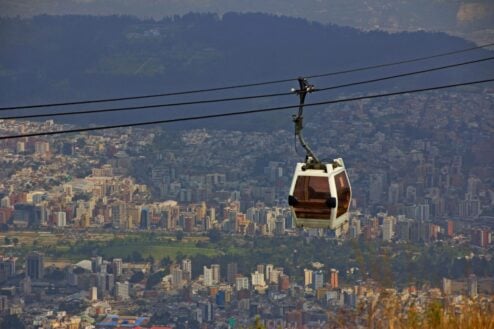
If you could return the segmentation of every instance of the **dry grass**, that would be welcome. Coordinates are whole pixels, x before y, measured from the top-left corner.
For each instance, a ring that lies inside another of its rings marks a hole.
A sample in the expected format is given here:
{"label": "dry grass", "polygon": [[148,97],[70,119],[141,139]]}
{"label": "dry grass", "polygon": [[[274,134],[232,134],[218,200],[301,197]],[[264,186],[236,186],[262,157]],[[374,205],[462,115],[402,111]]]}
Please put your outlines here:
{"label": "dry grass", "polygon": [[[397,295],[387,292],[383,292],[378,298],[364,305],[360,305],[356,312],[354,319],[346,322],[344,326],[339,325],[338,328],[350,328],[395,329],[494,329],[494,313],[492,307],[492,302],[483,302],[464,299],[463,302],[454,304],[449,301],[431,301],[424,308],[417,306],[412,303],[403,303]],[[352,323],[350,326],[348,322]]]}

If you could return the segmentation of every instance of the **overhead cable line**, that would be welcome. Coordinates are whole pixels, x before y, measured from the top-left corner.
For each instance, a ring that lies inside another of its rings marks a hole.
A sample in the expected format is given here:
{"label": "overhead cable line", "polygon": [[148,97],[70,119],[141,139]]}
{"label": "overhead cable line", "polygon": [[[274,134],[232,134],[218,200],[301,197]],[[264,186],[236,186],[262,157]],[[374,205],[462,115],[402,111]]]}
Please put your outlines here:
{"label": "overhead cable line", "polygon": [[393,79],[398,78],[415,75],[427,73],[440,70],[448,69],[461,66],[483,62],[493,60],[494,56],[493,57],[489,57],[481,59],[448,65],[432,68],[399,74],[378,78],[366,80],[365,81],[355,82],[334,86],[319,88],[315,88],[312,92],[324,91],[329,90],[340,88],[349,87],[358,85],[371,83]]}
{"label": "overhead cable line", "polygon": [[171,103],[157,104],[138,106],[123,107],[104,109],[88,110],[78,111],[58,112],[41,114],[23,115],[3,117],[0,117],[0,120],[36,118],[45,117],[78,115],[82,114],[115,112],[135,110],[146,109],[152,109],[166,107],[176,107],[180,106],[193,105],[234,101],[253,99],[282,96],[293,95],[292,91],[291,92],[277,93],[257,95],[226,98],[219,98],[215,99],[194,101]]}
{"label": "overhead cable line", "polygon": [[[79,128],[55,131],[42,132],[22,134],[6,136],[0,136],[0,140],[4,140],[17,138],[41,136],[55,135],[71,133],[92,131],[141,126],[168,123],[184,122],[189,121],[208,119],[241,115],[277,111],[281,110],[299,108],[299,105],[292,105],[290,106],[285,106],[248,110],[242,111],[186,117],[170,119],[121,124],[83,128]],[[451,84],[432,87],[408,90],[388,93],[339,99],[335,100],[330,100],[305,104],[304,107],[309,107],[323,105],[334,104],[367,99],[372,99],[424,92],[478,84],[494,82],[494,78],[478,80],[473,81]]]}
{"label": "overhead cable line", "polygon": [[336,75],[352,73],[362,71],[373,69],[381,68],[398,65],[405,64],[431,59],[443,57],[452,55],[471,51],[483,48],[494,46],[494,43],[486,44],[474,47],[468,48],[432,55],[414,58],[410,59],[381,64],[362,67],[358,68],[338,71],[308,76],[304,78],[316,78]]}
{"label": "overhead cable line", "polygon": [[[34,108],[53,107],[76,105],[100,103],[135,100],[184,95],[234,89],[261,86],[289,82],[297,79],[297,77],[291,78],[253,83],[241,84],[212,88],[196,89],[185,91],[163,93],[134,96],[111,98],[64,102],[16,106],[0,107],[0,111],[9,110],[30,109]],[[351,73],[374,69],[410,63],[457,54],[494,46],[494,43],[488,43],[483,45],[431,55],[387,63],[372,65],[325,73],[305,76],[307,78],[315,78],[331,76]]]}
{"label": "overhead cable line", "polygon": [[[203,104],[224,102],[244,100],[274,97],[292,95],[291,91],[282,93],[276,93],[256,95],[227,98],[221,98],[205,100],[171,103],[157,104],[138,106],[123,107],[104,109],[100,109],[76,111],[57,112],[38,114],[18,115],[2,117],[0,119],[6,120],[36,118],[48,117],[67,116],[86,114],[115,112],[159,108]],[[441,70],[493,60],[494,56],[486,58],[453,64],[416,71],[382,77],[373,79],[354,82],[321,88],[316,88],[311,92],[317,92],[342,88],[371,83],[393,79],[414,75],[427,73],[435,71]]]}

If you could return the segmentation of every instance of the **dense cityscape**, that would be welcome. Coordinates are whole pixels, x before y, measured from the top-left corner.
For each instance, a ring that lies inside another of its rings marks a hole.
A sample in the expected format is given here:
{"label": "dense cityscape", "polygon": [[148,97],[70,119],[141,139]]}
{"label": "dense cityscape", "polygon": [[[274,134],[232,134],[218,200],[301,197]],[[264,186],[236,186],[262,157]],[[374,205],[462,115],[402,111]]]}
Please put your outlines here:
{"label": "dense cityscape", "polygon": [[[379,100],[347,103],[308,114],[306,124],[307,134],[318,154],[345,158],[353,191],[350,222],[338,230],[297,229],[286,199],[294,167],[301,158],[293,147],[293,133],[290,129],[265,132],[206,129],[173,130],[168,127],[129,128],[87,133],[2,140],[0,144],[0,283],[0,312],[6,321],[29,328],[229,328],[261,326],[268,328],[316,328],[380,326],[394,316],[409,322],[413,314],[427,314],[437,305],[459,314],[476,304],[487,312],[493,310],[494,274],[492,239],[494,212],[494,174],[492,146],[494,93],[489,89],[429,93]],[[435,260],[454,249],[449,263],[436,273],[434,268],[413,269],[418,277],[396,278],[395,259],[416,260],[429,249]],[[0,121],[1,136],[68,128],[53,121]],[[352,253],[327,256],[330,251],[353,247]],[[378,270],[370,266],[367,251],[380,261]],[[390,316],[389,305],[396,305]]]}

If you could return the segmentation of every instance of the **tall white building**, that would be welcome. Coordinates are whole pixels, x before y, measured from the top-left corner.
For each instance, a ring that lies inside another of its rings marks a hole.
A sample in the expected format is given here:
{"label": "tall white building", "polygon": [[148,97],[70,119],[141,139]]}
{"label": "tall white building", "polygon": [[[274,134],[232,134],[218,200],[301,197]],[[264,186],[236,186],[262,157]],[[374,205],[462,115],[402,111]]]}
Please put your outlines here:
{"label": "tall white building", "polygon": [[213,284],[217,284],[220,283],[221,280],[220,275],[220,265],[218,264],[212,264],[211,267],[212,272],[212,276]]}
{"label": "tall white building", "polygon": [[267,264],[265,267],[265,277],[266,279],[270,279],[271,275],[272,270],[273,272],[274,266],[271,264]]}
{"label": "tall white building", "polygon": [[183,271],[177,266],[172,269],[171,274],[172,279],[171,282],[173,287],[176,288],[180,287],[182,285],[183,275]]}
{"label": "tall white building", "polygon": [[129,293],[129,282],[125,281],[127,282],[121,283],[122,282],[117,282],[115,288],[115,292],[116,298],[120,299],[125,300],[130,298]]}
{"label": "tall white building", "polygon": [[304,269],[304,286],[310,286],[312,283],[313,275],[313,271],[309,269]]}
{"label": "tall white building", "polygon": [[256,271],[255,272],[251,274],[251,279],[253,287],[254,286],[266,286],[265,278],[264,277],[264,273]]}
{"label": "tall white building", "polygon": [[382,230],[383,234],[383,241],[391,241],[394,235],[394,218],[389,216],[383,219],[383,226]]}
{"label": "tall white building", "polygon": [[184,280],[185,279],[189,281],[192,279],[192,264],[190,259],[184,259],[182,262],[182,268]]}
{"label": "tall white building", "polygon": [[236,289],[238,291],[245,289],[249,289],[249,281],[247,277],[238,277],[235,279]]}
{"label": "tall white building", "polygon": [[96,301],[98,299],[97,292],[97,287],[94,286],[90,288],[90,301]]}
{"label": "tall white building", "polygon": [[56,219],[57,227],[62,227],[66,226],[66,213],[61,211],[55,213]]}
{"label": "tall white building", "polygon": [[282,271],[278,268],[277,268],[270,271],[270,275],[268,279],[269,283],[273,283],[278,284],[280,276],[283,275]]}
{"label": "tall white building", "polygon": [[203,275],[204,285],[209,287],[213,285],[213,271],[212,269],[205,266],[203,268]]}

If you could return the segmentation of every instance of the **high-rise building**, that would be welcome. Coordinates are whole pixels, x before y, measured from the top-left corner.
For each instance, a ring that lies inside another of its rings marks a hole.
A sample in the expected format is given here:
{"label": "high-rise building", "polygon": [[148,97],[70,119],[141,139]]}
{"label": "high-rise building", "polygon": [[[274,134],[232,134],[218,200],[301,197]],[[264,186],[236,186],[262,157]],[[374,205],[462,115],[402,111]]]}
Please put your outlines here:
{"label": "high-rise building", "polygon": [[424,240],[425,224],[424,222],[419,220],[414,220],[416,221],[411,221],[410,237],[413,242],[423,242]]}
{"label": "high-rise building", "polygon": [[125,281],[127,282],[121,283],[122,282],[117,282],[115,288],[115,296],[117,299],[126,300],[130,298],[129,293],[129,282]]}
{"label": "high-rise building", "polygon": [[258,264],[256,267],[257,271],[260,273],[265,273],[265,265],[263,264]]}
{"label": "high-rise building", "polygon": [[305,287],[312,285],[313,275],[313,271],[309,269],[304,269],[304,286],[307,286]]}
{"label": "high-rise building", "polygon": [[265,267],[265,278],[269,281],[271,277],[271,272],[273,271],[274,267],[272,264],[267,264]]}
{"label": "high-rise building", "polygon": [[430,217],[430,205],[428,204],[421,204],[417,205],[413,205],[405,207],[405,214],[407,218],[410,218],[415,219],[421,221],[428,221]]}
{"label": "high-rise building", "polygon": [[6,257],[0,256],[0,280],[6,279],[16,275],[16,271],[16,262],[17,258],[13,257]]}
{"label": "high-rise building", "polygon": [[214,321],[214,314],[213,303],[209,302],[205,302],[207,303],[203,303],[199,304],[199,309],[201,310],[202,316],[202,321],[205,322],[210,322]]}
{"label": "high-rise building", "polygon": [[262,272],[255,271],[255,272],[251,274],[251,279],[253,287],[254,286],[266,286],[265,278],[264,277],[264,273]]}
{"label": "high-rise building", "polygon": [[391,241],[394,235],[394,218],[389,216],[387,217],[385,217],[383,221],[383,226],[382,233],[383,233],[382,237],[384,241]]}
{"label": "high-rise building", "polygon": [[115,276],[112,274],[106,273],[105,276],[105,283],[107,291],[111,292],[112,291],[114,290],[115,284]]}
{"label": "high-rise building", "polygon": [[103,260],[101,256],[91,257],[92,272],[100,272],[101,266]]}
{"label": "high-rise building", "polygon": [[212,275],[213,284],[217,284],[221,282],[220,271],[220,265],[218,264],[213,264],[211,265],[212,273],[213,277]]}
{"label": "high-rise building", "polygon": [[141,209],[141,215],[140,228],[143,229],[150,229],[151,225],[151,218],[149,209],[145,208]]}
{"label": "high-rise building", "polygon": [[216,209],[214,208],[209,208],[208,211],[208,217],[210,218],[211,222],[211,224],[214,224],[216,221]]}
{"label": "high-rise building", "polygon": [[247,277],[242,276],[238,276],[235,278],[235,282],[236,290],[238,291],[246,289],[249,289],[249,281]]}
{"label": "high-rise building", "polygon": [[238,272],[238,268],[237,263],[228,263],[227,266],[227,282],[232,283],[236,282],[235,281],[235,278]]}
{"label": "high-rise building", "polygon": [[22,293],[27,295],[31,294],[32,290],[32,282],[30,277],[28,276],[25,277],[25,278],[21,280],[20,285]]}
{"label": "high-rise building", "polygon": [[385,182],[385,178],[383,173],[374,173],[370,175],[369,197],[369,200],[370,204],[377,204],[381,202],[383,191],[384,186]]}
{"label": "high-rise building", "polygon": [[290,285],[289,276],[284,274],[279,276],[279,289],[282,291],[286,291],[289,289]]}
{"label": "high-rise building", "polygon": [[480,214],[481,210],[480,205],[480,201],[478,198],[471,195],[467,193],[465,200],[460,201],[459,204],[459,216],[462,218],[477,218]]}
{"label": "high-rise building", "polygon": [[331,269],[330,274],[330,284],[333,289],[337,289],[339,286],[338,278],[339,274],[339,271],[335,269]]}
{"label": "high-rise building", "polygon": [[105,297],[107,292],[106,275],[105,273],[99,273],[95,274],[97,286],[97,289],[98,297],[101,299]]}
{"label": "high-rise building", "polygon": [[481,182],[481,180],[477,177],[471,176],[473,177],[469,177],[467,181],[467,193],[472,196],[475,197],[477,196],[480,188]]}
{"label": "high-rise building", "polygon": [[391,183],[388,189],[388,204],[392,205],[398,203],[400,199],[400,185],[397,183]]}
{"label": "high-rise building", "polygon": [[111,208],[112,222],[113,227],[116,228],[126,228],[127,226],[128,215],[127,214],[127,204],[123,202],[118,202],[114,204],[113,204]]}
{"label": "high-rise building", "polygon": [[472,230],[471,235],[471,242],[476,245],[485,248],[489,247],[488,246],[491,242],[491,235],[489,231],[490,230],[484,229],[479,228],[477,229]]}
{"label": "high-rise building", "polygon": [[45,154],[49,152],[50,150],[50,145],[48,142],[42,141],[38,141],[36,142],[35,143],[35,154]]}
{"label": "high-rise building", "polygon": [[26,262],[27,276],[28,276],[33,280],[39,280],[43,278],[44,274],[44,265],[43,254],[37,252],[33,252],[29,254],[28,254],[26,258]]}
{"label": "high-rise building", "polygon": [[281,268],[274,268],[276,269],[272,269],[270,272],[269,278],[267,278],[269,283],[279,284],[279,279],[282,274],[283,276],[283,269]]}
{"label": "high-rise building", "polygon": [[281,216],[277,216],[275,220],[275,227],[274,231],[275,235],[280,236],[284,234],[285,232],[285,217]]}
{"label": "high-rise building", "polygon": [[402,241],[410,241],[411,239],[411,231],[412,221],[408,219],[404,218],[398,220],[396,226],[397,238]]}
{"label": "high-rise building", "polygon": [[182,264],[183,278],[188,281],[190,281],[192,278],[192,265],[191,260],[187,258],[187,259],[182,260]]}
{"label": "high-rise building", "polygon": [[94,287],[94,286],[90,288],[89,300],[92,301],[96,301],[98,299],[97,292],[97,287]]}
{"label": "high-rise building", "polygon": [[55,213],[56,223],[57,227],[62,227],[66,226],[66,213],[61,211]]}
{"label": "high-rise building", "polygon": [[324,274],[322,270],[318,270],[318,271],[313,272],[313,289],[316,290],[323,287],[324,285]]}
{"label": "high-rise building", "polygon": [[213,273],[212,269],[205,266],[203,268],[203,275],[204,285],[208,287],[213,285]]}
{"label": "high-rise building", "polygon": [[455,224],[453,220],[448,220],[447,223],[447,234],[449,237],[453,237],[454,236],[454,232]]}
{"label": "high-rise building", "polygon": [[121,258],[114,258],[112,262],[112,267],[114,276],[117,277],[122,275],[122,272],[123,262]]}
{"label": "high-rise building", "polygon": [[176,266],[172,268],[171,273],[171,281],[172,285],[174,288],[178,288],[181,287],[183,278],[183,271],[177,266]]}
{"label": "high-rise building", "polygon": [[103,261],[102,262],[100,266],[100,273],[108,273],[109,262],[105,260]]}

